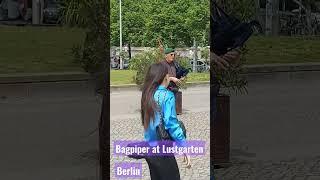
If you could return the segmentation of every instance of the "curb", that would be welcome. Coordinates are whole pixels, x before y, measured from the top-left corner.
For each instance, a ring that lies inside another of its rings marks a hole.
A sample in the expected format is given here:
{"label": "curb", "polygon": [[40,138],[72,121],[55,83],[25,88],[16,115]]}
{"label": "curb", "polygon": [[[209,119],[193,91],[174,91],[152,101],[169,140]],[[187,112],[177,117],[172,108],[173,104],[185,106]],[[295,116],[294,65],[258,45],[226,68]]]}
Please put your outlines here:
{"label": "curb", "polygon": [[246,74],[259,73],[264,73],[283,72],[288,72],[307,71],[320,71],[320,63],[292,63],[288,64],[272,64],[254,65],[245,65],[244,68],[246,72]]}
{"label": "curb", "polygon": [[127,84],[123,85],[110,85],[109,88],[110,86],[110,91],[114,91],[125,90],[139,90],[139,86],[135,84]]}
{"label": "curb", "polygon": [[[94,79],[90,74],[83,72],[63,72],[61,73],[53,73],[21,74],[0,74],[0,84],[7,84],[28,83],[52,82],[80,81],[88,81]],[[244,66],[245,74],[264,74],[268,73],[268,74],[280,72],[292,72],[315,71],[320,71],[320,63],[296,63],[292,64],[274,64],[252,65],[248,65]],[[111,85],[110,88],[112,89],[135,88],[139,87],[135,84],[127,84],[125,85]],[[200,82],[187,82],[187,87],[207,84],[211,81],[202,81]]]}
{"label": "curb", "polygon": [[[127,90],[132,89],[139,89],[139,86],[135,84],[126,84],[124,85],[110,85],[110,90],[114,91],[118,90],[129,89]],[[200,81],[198,82],[187,82],[186,85],[188,87],[194,87],[198,86],[209,85],[210,83],[210,81]]]}
{"label": "curb", "polygon": [[0,84],[9,84],[26,83],[30,83],[49,82],[55,82],[74,81],[87,81],[92,79],[92,78],[88,73],[80,72],[64,72],[62,73],[47,73],[27,74],[6,74],[0,75]]}

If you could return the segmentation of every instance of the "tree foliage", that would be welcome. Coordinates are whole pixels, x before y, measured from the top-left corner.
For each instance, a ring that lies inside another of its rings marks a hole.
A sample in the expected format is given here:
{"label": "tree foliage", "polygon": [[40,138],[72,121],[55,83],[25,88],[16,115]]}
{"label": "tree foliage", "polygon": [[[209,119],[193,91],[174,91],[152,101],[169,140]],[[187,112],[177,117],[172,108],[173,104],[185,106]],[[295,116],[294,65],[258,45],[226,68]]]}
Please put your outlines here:
{"label": "tree foliage", "polygon": [[243,21],[247,21],[252,20],[255,16],[256,11],[255,10],[256,6],[255,5],[255,1],[253,0],[219,0],[218,3],[227,13],[238,18]]}
{"label": "tree foliage", "polygon": [[[194,38],[199,44],[204,46],[208,44],[209,24],[209,1],[205,0],[175,0],[177,1],[169,0],[160,1],[148,0],[142,0],[136,1],[122,0],[122,21],[123,43],[131,43],[132,46],[140,46],[157,47],[157,38],[161,38],[166,45],[172,47],[189,47],[193,45]],[[120,35],[119,28],[119,0],[111,0],[111,46],[119,46],[119,39]]]}

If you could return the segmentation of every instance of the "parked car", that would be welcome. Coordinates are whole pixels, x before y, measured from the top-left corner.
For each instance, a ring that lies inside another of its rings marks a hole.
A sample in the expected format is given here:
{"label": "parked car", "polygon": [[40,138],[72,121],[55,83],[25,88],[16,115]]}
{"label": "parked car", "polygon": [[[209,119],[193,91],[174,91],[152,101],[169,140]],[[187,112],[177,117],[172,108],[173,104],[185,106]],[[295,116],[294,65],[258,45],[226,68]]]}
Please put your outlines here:
{"label": "parked car", "polygon": [[[111,57],[110,60],[110,68],[113,69],[120,69],[119,61],[119,57]],[[123,69],[128,69],[129,67],[129,59],[123,59]]]}
{"label": "parked car", "polygon": [[111,57],[110,60],[110,68],[113,69],[118,69],[119,68],[118,65],[117,59],[113,57]]}
{"label": "parked car", "polygon": [[[202,72],[209,71],[210,69],[210,67],[205,60],[204,60],[198,59],[200,60],[197,60],[196,68],[197,72]],[[193,70],[193,66],[194,60],[191,60],[190,63],[191,68],[188,70],[192,71]]]}
{"label": "parked car", "polygon": [[43,11],[44,23],[53,24],[57,24],[59,19],[60,11],[59,2],[56,0],[48,0],[46,3],[45,7]]}
{"label": "parked car", "polygon": [[124,69],[128,69],[129,67],[129,59],[124,59],[123,62],[123,67]]}

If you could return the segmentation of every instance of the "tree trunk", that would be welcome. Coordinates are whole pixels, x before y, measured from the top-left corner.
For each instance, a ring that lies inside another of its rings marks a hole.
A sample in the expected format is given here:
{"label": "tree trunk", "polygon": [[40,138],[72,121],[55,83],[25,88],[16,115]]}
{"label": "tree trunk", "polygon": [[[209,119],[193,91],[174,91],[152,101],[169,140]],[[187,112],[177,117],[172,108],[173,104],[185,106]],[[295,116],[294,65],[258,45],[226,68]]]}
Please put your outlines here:
{"label": "tree trunk", "polygon": [[259,20],[260,14],[260,0],[255,0],[255,17],[258,21]]}
{"label": "tree trunk", "polygon": [[279,6],[279,0],[273,0],[272,7],[273,5],[272,11],[273,9],[272,20],[272,35],[277,36],[279,33],[280,27]]}
{"label": "tree trunk", "polygon": [[311,11],[311,4],[309,1],[306,5],[306,20],[308,32],[308,35],[312,35],[313,33],[312,28],[312,24],[311,20],[312,22]]}
{"label": "tree trunk", "polygon": [[272,1],[274,0],[266,0],[266,24],[265,28],[266,26],[265,32],[267,36],[273,35],[272,34],[272,18],[273,14]]}

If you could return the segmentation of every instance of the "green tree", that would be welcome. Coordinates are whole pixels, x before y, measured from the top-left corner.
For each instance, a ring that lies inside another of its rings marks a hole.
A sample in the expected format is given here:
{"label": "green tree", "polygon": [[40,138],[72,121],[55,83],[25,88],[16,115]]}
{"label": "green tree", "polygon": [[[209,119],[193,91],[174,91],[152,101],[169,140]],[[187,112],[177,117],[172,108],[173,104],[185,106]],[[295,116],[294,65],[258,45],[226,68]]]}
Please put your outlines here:
{"label": "green tree", "polygon": [[[135,1],[123,0],[122,9],[123,21],[123,42],[131,42],[132,46],[148,46],[153,47],[157,46],[157,39],[160,37],[167,46],[176,47],[192,46],[194,37],[202,45],[208,45],[209,23],[209,1],[203,0],[196,1],[194,0],[161,1],[147,0]],[[111,44],[114,46],[119,46],[119,2],[116,0],[111,0]]]}
{"label": "green tree", "polygon": [[[122,30],[123,36],[123,42],[130,42],[132,46],[139,46],[141,45],[143,41],[143,37],[145,30],[144,28],[145,24],[145,20],[143,11],[145,11],[143,7],[144,6],[140,6],[140,2],[142,5],[144,0],[140,0],[139,2],[126,0],[122,0],[122,20],[123,32]],[[111,0],[111,27],[110,25],[111,33],[111,44],[114,46],[119,46],[120,37],[119,26],[119,0]]]}
{"label": "green tree", "polygon": [[219,4],[225,9],[227,13],[232,15],[238,18],[243,21],[247,21],[251,20],[256,17],[255,16],[256,12],[256,8],[255,1],[251,0],[219,0],[218,3]]}

